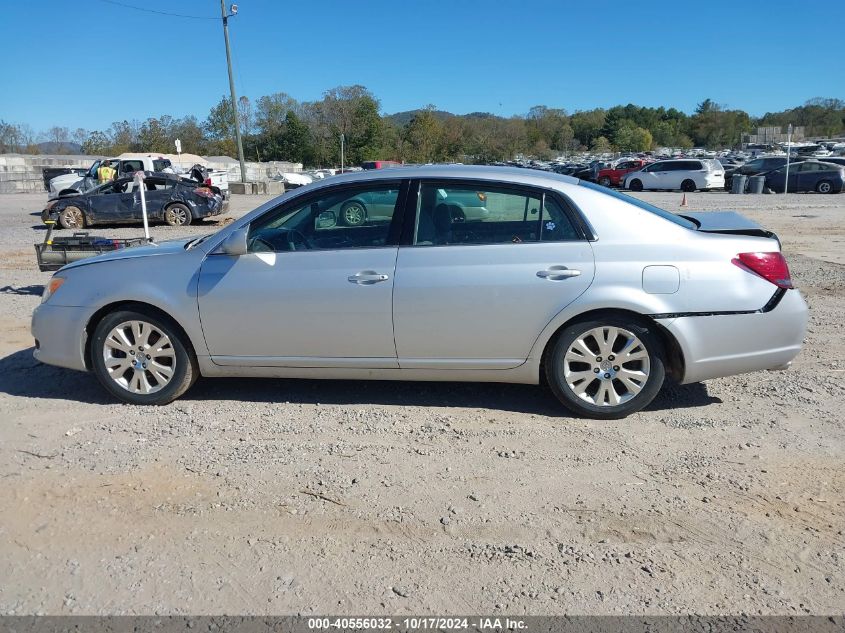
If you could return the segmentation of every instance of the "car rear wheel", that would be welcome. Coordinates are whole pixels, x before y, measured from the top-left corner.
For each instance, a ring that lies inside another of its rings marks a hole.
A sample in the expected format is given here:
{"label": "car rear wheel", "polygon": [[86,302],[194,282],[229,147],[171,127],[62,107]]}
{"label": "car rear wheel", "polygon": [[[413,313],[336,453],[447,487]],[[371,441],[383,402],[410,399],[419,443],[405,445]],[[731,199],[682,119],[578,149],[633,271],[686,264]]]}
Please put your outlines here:
{"label": "car rear wheel", "polygon": [[653,400],[662,386],[665,375],[663,346],[660,339],[651,327],[616,315],[594,317],[573,323],[561,332],[546,357],[545,368],[547,381],[552,391],[562,404],[577,415],[598,419],[620,419],[645,407]]}
{"label": "car rear wheel", "polygon": [[826,180],[821,180],[823,181],[818,182],[815,189],[818,193],[828,194],[833,192],[833,187],[831,182]]}
{"label": "car rear wheel", "polygon": [[162,405],[171,402],[187,391],[200,374],[192,350],[177,327],[171,321],[140,311],[122,310],[106,315],[96,327],[92,340],[91,355],[94,372],[105,389],[119,399],[129,403],[143,405]]}
{"label": "car rear wheel", "polygon": [[598,181],[598,185],[599,184],[605,187],[610,187],[611,185],[611,181],[609,177],[605,176],[601,177]]}
{"label": "car rear wheel", "polygon": [[681,183],[681,187],[682,191],[687,192],[693,192],[697,189],[696,184],[692,179],[686,179]]}
{"label": "car rear wheel", "polygon": [[84,228],[85,222],[84,214],[78,207],[72,206],[68,206],[59,213],[58,221],[61,226],[66,229],[79,229]]}
{"label": "car rear wheel", "polygon": [[633,179],[629,184],[629,188],[633,191],[638,192],[643,190],[643,186],[642,182],[638,179]]}
{"label": "car rear wheel", "polygon": [[365,222],[367,215],[365,206],[361,203],[357,201],[352,201],[344,204],[340,210],[340,217],[341,223],[347,226],[360,226]]}
{"label": "car rear wheel", "polygon": [[164,218],[166,223],[171,226],[185,226],[190,224],[192,218],[190,210],[186,205],[179,203],[174,203],[167,207],[165,210]]}

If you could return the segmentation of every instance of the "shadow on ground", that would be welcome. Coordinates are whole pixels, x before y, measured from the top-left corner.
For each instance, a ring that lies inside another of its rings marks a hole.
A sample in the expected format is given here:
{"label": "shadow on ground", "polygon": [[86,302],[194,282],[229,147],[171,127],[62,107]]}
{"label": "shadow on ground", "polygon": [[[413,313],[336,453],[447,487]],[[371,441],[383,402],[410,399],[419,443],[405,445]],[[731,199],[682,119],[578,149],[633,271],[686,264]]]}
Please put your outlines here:
{"label": "shadow on ground", "polygon": [[[547,389],[538,386],[492,383],[304,380],[278,379],[215,378],[199,380],[181,401],[229,400],[266,403],[287,402],[306,404],[359,405],[434,406],[494,409],[556,417],[565,415],[565,411]],[[42,364],[33,359],[31,347],[0,359],[0,393],[23,397],[71,400],[93,404],[112,404],[116,402],[100,386],[92,374],[68,370]],[[722,401],[707,394],[704,384],[699,383],[691,385],[668,385],[647,409],[648,411],[700,407]]]}
{"label": "shadow on ground", "polygon": [[32,284],[34,285],[22,286],[8,286],[0,287],[0,294],[24,295],[35,296],[39,296],[43,294],[44,289],[44,285],[40,284]]}

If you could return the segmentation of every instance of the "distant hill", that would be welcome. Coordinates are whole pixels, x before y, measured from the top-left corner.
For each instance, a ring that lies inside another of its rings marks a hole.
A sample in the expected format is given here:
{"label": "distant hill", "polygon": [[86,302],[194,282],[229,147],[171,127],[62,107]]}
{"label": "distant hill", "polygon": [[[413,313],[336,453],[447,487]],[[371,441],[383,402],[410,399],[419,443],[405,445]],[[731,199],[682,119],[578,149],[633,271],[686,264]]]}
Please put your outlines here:
{"label": "distant hill", "polygon": [[79,154],[83,153],[81,144],[70,142],[61,143],[49,142],[42,142],[37,144],[40,154]]}
{"label": "distant hill", "polygon": [[[413,110],[401,112],[385,116],[386,118],[399,126],[407,125],[413,118],[416,114],[423,111],[420,109]],[[456,116],[450,112],[435,110],[431,112],[438,118],[442,120]]]}
{"label": "distant hill", "polygon": [[[440,120],[445,120],[451,118],[499,118],[492,114],[484,112],[474,112],[463,115],[458,115],[445,111],[435,110],[431,112]],[[422,111],[421,109],[413,110],[395,113],[390,115],[386,115],[386,118],[396,125],[401,127],[407,125],[417,113]]]}

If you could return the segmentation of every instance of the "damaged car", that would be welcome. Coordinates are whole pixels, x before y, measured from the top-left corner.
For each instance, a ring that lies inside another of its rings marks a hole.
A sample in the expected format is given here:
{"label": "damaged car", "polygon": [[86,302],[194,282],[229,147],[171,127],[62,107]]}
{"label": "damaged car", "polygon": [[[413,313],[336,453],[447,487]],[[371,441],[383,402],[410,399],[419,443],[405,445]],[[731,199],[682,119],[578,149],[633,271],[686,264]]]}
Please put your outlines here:
{"label": "damaged car", "polygon": [[[68,194],[48,203],[42,213],[42,221],[55,221],[58,226],[68,229],[78,229],[97,224],[112,224],[139,223],[143,221],[141,197],[139,186],[133,177],[122,177],[82,193]],[[143,182],[148,219],[151,222],[162,221],[171,226],[185,226],[196,220],[220,214],[224,208],[222,193],[219,188],[207,186],[172,174],[148,172]]]}

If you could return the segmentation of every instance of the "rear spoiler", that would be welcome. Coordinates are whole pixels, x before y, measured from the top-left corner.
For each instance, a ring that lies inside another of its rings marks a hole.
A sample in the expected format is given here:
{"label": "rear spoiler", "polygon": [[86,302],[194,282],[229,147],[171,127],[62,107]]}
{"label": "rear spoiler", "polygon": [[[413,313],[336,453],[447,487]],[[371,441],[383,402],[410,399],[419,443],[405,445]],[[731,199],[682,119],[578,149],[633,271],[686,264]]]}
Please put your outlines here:
{"label": "rear spoiler", "polygon": [[738,213],[731,211],[715,211],[711,212],[689,212],[678,215],[695,223],[698,231],[710,233],[731,234],[773,238],[780,242],[775,233],[771,232],[755,222]]}

